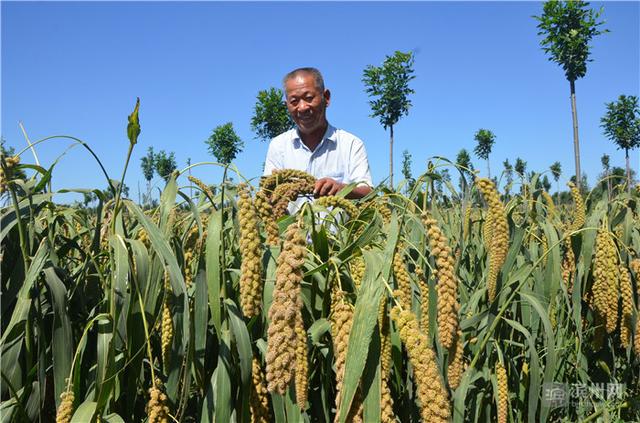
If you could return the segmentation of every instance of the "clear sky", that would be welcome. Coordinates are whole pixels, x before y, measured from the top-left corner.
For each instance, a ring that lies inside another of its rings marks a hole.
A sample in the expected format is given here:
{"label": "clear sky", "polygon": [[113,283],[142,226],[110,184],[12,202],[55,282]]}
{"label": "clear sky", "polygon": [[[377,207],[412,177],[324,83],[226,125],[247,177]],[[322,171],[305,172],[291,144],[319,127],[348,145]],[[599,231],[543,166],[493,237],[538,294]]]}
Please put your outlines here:
{"label": "clear sky", "polygon": [[[454,159],[460,149],[474,150],[474,134],[480,127],[492,130],[497,136],[491,159],[493,175],[502,168],[502,160],[526,159],[529,170],[545,171],[556,159],[563,164],[562,184],[574,171],[569,85],[560,66],[549,61],[540,47],[534,16],[542,14],[541,2],[258,2],[1,2],[2,69],[2,135],[9,145],[21,149],[26,143],[17,122],[22,121],[32,141],[51,135],[68,134],[85,140],[98,154],[113,179],[119,179],[127,152],[126,123],[137,97],[141,97],[140,118],[142,131],[125,182],[131,187],[131,197],[137,199],[137,187],[145,188],[139,161],[150,145],[159,150],[174,151],[181,169],[190,157],[192,162],[212,160],[204,143],[215,126],[231,121],[246,146],[235,162],[246,178],[260,175],[268,144],[255,139],[249,125],[258,91],[281,83],[282,75],[299,66],[319,67],[333,96],[328,112],[329,122],[362,138],[367,148],[374,182],[380,182],[388,175],[388,134],[371,114],[361,78],[367,64],[377,65],[396,50],[416,52],[413,106],[395,127],[395,171],[399,182],[402,150],[412,153],[414,175],[424,172],[428,157],[439,155]],[[599,124],[607,103],[622,95],[640,95],[640,2],[593,2],[592,8],[604,7],[605,28],[611,31],[594,39],[586,76],[576,82],[582,165],[592,185],[601,170],[600,156],[610,154],[612,165],[624,166],[624,154],[603,136]],[[107,187],[97,165],[82,147],[69,150],[54,171],[54,189]],[[68,148],[69,141],[54,140],[36,147],[42,165],[49,165]],[[218,167],[195,168],[194,174],[210,184],[220,182],[221,173]],[[638,150],[632,153],[632,167],[638,172]],[[486,165],[474,156],[474,164],[486,175]],[[26,153],[22,162],[33,162],[33,157]]]}

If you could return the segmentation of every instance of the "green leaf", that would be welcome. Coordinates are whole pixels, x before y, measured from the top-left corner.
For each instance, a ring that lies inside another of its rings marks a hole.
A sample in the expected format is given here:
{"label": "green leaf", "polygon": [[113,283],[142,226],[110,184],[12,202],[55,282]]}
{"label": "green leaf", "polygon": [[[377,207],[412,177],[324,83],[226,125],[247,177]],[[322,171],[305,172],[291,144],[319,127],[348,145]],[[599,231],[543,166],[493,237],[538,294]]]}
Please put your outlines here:
{"label": "green leaf", "polygon": [[71,419],[71,423],[88,423],[93,421],[96,411],[97,403],[92,401],[85,401],[77,408]]}
{"label": "green leaf", "polygon": [[54,383],[54,394],[56,401],[56,406],[60,405],[60,396],[66,389],[66,384],[65,379],[69,377],[72,361],[73,352],[72,347],[73,340],[71,326],[67,312],[67,292],[65,286],[56,274],[53,268],[50,267],[44,270],[45,279],[48,289],[51,294],[54,311],[53,328],[51,340]]}

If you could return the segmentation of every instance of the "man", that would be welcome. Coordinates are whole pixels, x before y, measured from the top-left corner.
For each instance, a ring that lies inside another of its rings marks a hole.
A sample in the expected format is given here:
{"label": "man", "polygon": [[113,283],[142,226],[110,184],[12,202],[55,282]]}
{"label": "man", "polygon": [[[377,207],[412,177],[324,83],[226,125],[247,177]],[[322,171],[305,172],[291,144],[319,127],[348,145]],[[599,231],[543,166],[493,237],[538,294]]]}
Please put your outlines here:
{"label": "man", "polygon": [[330,91],[324,87],[324,81],[319,71],[314,68],[299,68],[287,74],[283,80],[288,110],[297,127],[274,138],[270,143],[265,164],[264,175],[270,175],[274,169],[283,169],[288,168],[302,170],[318,178],[313,191],[316,197],[334,195],[348,184],[356,182],[357,186],[346,197],[354,199],[361,198],[371,192],[372,181],[366,151],[363,143],[360,139],[345,131],[334,127],[329,124],[326,117],[326,109],[330,103]]}

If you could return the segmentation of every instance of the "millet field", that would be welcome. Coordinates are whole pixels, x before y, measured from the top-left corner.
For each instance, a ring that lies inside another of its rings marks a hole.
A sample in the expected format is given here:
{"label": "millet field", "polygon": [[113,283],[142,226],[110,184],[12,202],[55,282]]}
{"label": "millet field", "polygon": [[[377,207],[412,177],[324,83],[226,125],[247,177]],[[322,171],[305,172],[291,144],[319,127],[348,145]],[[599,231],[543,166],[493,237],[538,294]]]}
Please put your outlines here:
{"label": "millet field", "polygon": [[[345,200],[348,187],[337,195],[306,202],[291,216],[287,209],[290,201],[311,196],[315,179],[304,172],[286,169],[249,182],[228,165],[221,183],[204,182],[177,170],[168,179],[157,206],[143,207],[123,196],[120,187],[110,183],[109,195],[96,189],[97,207],[69,207],[53,202],[52,169],[24,162],[25,154],[1,157],[1,187],[5,204],[1,211],[2,297],[2,372],[0,416],[3,422],[304,422],[439,422],[640,421],[640,258],[640,189],[616,185],[609,190],[582,191],[570,184],[570,195],[550,197],[536,174],[511,181],[501,193],[494,182],[440,157],[405,190],[394,191],[382,186],[360,201]],[[137,108],[129,118],[129,158],[139,132]],[[461,174],[459,187],[440,177],[438,167]]]}

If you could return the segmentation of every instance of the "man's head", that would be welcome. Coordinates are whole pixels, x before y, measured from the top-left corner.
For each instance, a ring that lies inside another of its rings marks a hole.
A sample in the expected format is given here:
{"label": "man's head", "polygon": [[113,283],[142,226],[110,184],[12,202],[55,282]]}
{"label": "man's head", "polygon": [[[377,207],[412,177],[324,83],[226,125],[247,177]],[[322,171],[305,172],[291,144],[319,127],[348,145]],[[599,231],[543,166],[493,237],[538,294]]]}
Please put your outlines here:
{"label": "man's head", "polygon": [[327,123],[325,111],[330,101],[330,91],[324,88],[324,82],[322,76],[318,70],[314,68],[299,68],[287,74],[283,80],[287,108],[292,118],[297,125],[301,134],[306,135],[310,135],[326,129]]}

